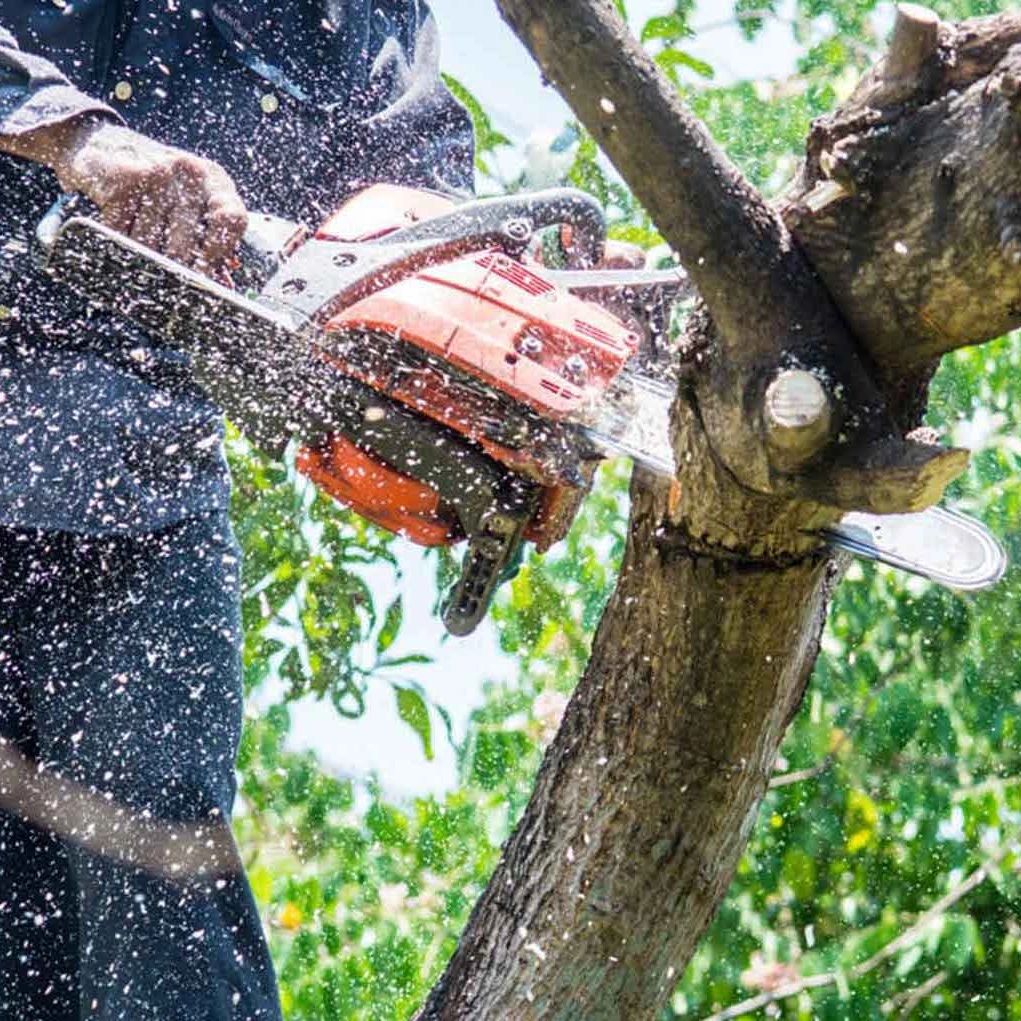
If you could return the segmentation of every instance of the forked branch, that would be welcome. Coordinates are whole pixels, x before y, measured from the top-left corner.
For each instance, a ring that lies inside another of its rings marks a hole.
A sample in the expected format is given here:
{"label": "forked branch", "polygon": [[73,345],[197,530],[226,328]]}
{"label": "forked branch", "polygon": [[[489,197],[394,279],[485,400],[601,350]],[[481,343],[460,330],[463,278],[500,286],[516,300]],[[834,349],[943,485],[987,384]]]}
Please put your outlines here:
{"label": "forked branch", "polygon": [[[946,458],[939,450],[903,442],[839,312],[782,219],[713,142],[703,125],[686,109],[676,89],[627,30],[609,0],[498,0],[499,8],[543,70],[604,149],[684,263],[712,317],[704,340],[709,351],[691,378],[690,397],[697,409],[694,414],[714,460],[745,489],[850,509],[909,510],[934,502],[964,463],[959,456]],[[794,427],[776,419],[776,381],[793,373],[815,376],[819,406],[811,424]]]}

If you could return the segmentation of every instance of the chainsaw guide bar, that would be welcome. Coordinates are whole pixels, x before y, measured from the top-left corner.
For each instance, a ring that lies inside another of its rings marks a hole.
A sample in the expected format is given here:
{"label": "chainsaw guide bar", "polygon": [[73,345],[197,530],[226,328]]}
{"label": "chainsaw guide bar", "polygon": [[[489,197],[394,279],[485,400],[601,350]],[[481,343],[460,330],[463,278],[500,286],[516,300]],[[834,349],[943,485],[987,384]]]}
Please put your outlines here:
{"label": "chainsaw guide bar", "polygon": [[[248,297],[208,279],[85,217],[71,218],[46,238],[48,272],[95,304],[137,323],[163,343],[191,354],[197,382],[256,446],[276,457],[296,438],[300,444],[298,467],[319,486],[379,524],[429,546],[468,540],[461,576],[445,603],[444,624],[455,635],[469,634],[483,618],[500,579],[511,571],[527,538],[544,550],[566,533],[601,458],[622,454],[661,476],[675,475],[669,420],[677,385],[645,374],[636,330],[590,302],[587,295],[646,293],[661,306],[689,294],[684,271],[548,271],[516,261],[537,228],[569,221],[584,228],[588,254],[598,239],[597,207],[579,193],[560,191],[446,208],[430,196],[432,217],[362,239],[343,236],[342,225],[364,212],[357,197],[324,225],[325,237],[303,234],[293,252],[264,259],[272,275]],[[955,512],[935,509],[912,515],[850,514],[819,536],[832,546],[968,592],[1000,581],[1008,563],[1003,549],[981,524]]]}

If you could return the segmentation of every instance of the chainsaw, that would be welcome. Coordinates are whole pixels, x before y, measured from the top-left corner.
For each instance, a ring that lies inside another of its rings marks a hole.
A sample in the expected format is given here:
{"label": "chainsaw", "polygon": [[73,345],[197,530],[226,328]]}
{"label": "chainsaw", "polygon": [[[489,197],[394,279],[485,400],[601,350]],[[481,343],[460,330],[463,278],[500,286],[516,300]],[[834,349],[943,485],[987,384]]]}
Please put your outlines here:
{"label": "chainsaw", "polygon": [[[102,308],[125,316],[166,343],[190,353],[197,381],[256,447],[278,457],[296,440],[296,467],[320,489],[375,523],[422,546],[467,545],[459,578],[444,600],[443,622],[452,635],[468,635],[483,620],[498,585],[519,558],[525,541],[544,552],[565,536],[603,459],[624,454],[647,470],[674,477],[668,413],[676,388],[669,366],[671,313],[691,292],[684,270],[599,270],[607,231],[601,206],[586,193],[565,189],[463,202],[430,192],[377,184],[351,198],[315,230],[273,217],[254,215],[230,286],[218,284],[85,217],[56,206],[36,231],[50,273]],[[910,515],[851,514],[819,536],[828,544],[965,591],[988,587],[1002,578],[1007,562],[1002,546],[978,523],[953,511],[934,509]],[[551,270],[535,253],[542,237],[563,239],[564,268]]]}

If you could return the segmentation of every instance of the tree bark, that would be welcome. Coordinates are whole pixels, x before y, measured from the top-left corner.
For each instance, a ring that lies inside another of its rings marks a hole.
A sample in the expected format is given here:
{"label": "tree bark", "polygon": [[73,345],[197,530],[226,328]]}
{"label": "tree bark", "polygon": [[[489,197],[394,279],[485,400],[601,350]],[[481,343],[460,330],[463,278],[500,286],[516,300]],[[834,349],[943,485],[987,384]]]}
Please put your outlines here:
{"label": "tree bark", "polygon": [[956,25],[940,25],[935,44],[922,56],[911,80],[899,78],[891,85],[883,76],[886,63],[880,64],[839,112],[816,123],[810,136],[806,167],[783,209],[784,217],[858,338],[892,390],[948,351],[1001,336],[1021,325],[1021,163],[1018,159],[1021,124],[1021,15],[1012,13]]}
{"label": "tree bark", "polygon": [[813,666],[824,616],[830,568],[819,556],[786,567],[702,558],[659,540],[666,509],[663,495],[636,487],[634,527],[619,585],[597,635],[590,665],[543,767],[531,802],[447,972],[422,1019],[638,1019],[651,1017],[669,996],[731,881],[770,778],[778,746]]}
{"label": "tree bark", "polygon": [[[756,818],[784,732],[805,691],[837,569],[806,533],[844,507],[903,508],[932,502],[963,457],[902,439],[923,406],[928,369],[939,354],[1017,326],[1021,312],[1021,259],[1011,198],[1021,194],[1018,123],[1021,15],[948,26],[911,4],[900,11],[891,50],[843,110],[814,126],[804,173],[784,201],[771,208],[727,161],[615,18],[606,0],[497,0],[506,18],[609,155],[688,268],[706,303],[689,324],[682,387],[675,409],[676,486],[636,475],[630,537],[619,585],[599,628],[589,665],[543,764],[536,790],[443,978],[422,1010],[421,1021],[653,1018],[664,1005],[725,893]],[[790,427],[802,428],[822,408],[849,438],[827,434],[810,458],[790,458]]]}

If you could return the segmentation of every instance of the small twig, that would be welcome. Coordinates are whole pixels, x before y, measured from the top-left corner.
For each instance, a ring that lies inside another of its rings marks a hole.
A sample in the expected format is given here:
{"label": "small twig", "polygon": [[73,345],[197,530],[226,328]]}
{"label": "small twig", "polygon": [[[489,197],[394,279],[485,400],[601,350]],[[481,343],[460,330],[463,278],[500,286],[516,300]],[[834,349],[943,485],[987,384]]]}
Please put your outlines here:
{"label": "small twig", "polygon": [[837,977],[835,973],[823,973],[781,986],[773,991],[750,998],[703,1019],[703,1021],[727,1021],[747,1015],[781,1000],[796,996],[808,990],[827,987],[836,983]]}
{"label": "small twig", "polygon": [[962,764],[956,756],[923,756],[898,754],[892,757],[892,764],[899,768],[956,769]]}
{"label": "small twig", "polygon": [[915,923],[865,961],[851,969],[849,974],[854,980],[866,975],[894,955],[912,945],[918,937],[953,906],[984,883],[990,876],[997,859],[990,858],[987,862],[978,868],[919,917]]}
{"label": "small twig", "polygon": [[[861,717],[856,717],[848,726],[831,752],[815,766],[780,774],[772,778],[769,784],[769,789],[778,789],[815,779],[827,772],[836,762],[838,754],[849,740]],[[985,793],[1000,791],[1021,783],[1021,775],[988,776],[968,786],[959,788],[952,793],[952,800],[956,803]],[[891,761],[893,766],[899,769],[905,768],[939,770],[954,770],[965,765],[954,756],[926,756],[894,755]],[[999,764],[1013,769],[1018,764],[1012,760]],[[883,781],[885,774],[880,774],[876,779]]]}
{"label": "small twig", "polygon": [[882,1005],[881,1009],[884,1014],[889,1014],[900,1008],[897,1017],[897,1021],[907,1021],[913,1012],[924,1000],[930,996],[946,981],[948,974],[944,971],[940,971],[918,986],[895,995]]}
{"label": "small twig", "polygon": [[772,778],[769,784],[769,789],[778,789],[814,779],[822,775],[830,769],[835,761],[835,753],[831,752],[819,763],[813,767],[781,774]]}
{"label": "small twig", "polygon": [[842,975],[851,980],[856,980],[876,969],[883,963],[914,943],[930,925],[970,893],[986,882],[996,864],[1007,852],[1006,847],[1000,856],[992,857],[928,909],[908,928],[869,958],[845,972],[830,972],[808,977],[745,1000],[707,1017],[703,1021],[727,1021],[744,1016],[779,1001],[791,998],[809,990],[823,988],[838,984]]}

